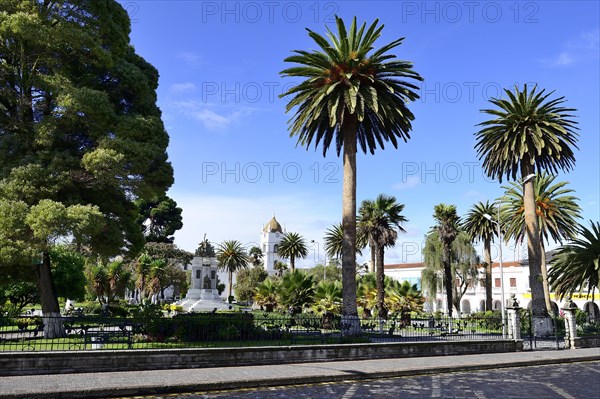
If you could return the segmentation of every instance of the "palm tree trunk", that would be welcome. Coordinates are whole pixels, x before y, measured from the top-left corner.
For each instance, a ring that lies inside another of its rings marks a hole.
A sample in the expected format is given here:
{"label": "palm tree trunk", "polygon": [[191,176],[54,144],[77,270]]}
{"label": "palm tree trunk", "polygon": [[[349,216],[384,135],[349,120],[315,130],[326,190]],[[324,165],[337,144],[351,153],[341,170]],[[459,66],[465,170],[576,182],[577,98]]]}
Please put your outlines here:
{"label": "palm tree trunk", "polygon": [[343,231],[342,254],[342,280],[343,298],[342,313],[345,323],[348,327],[345,332],[351,335],[360,333],[360,324],[358,318],[356,295],[356,179],[357,123],[356,116],[347,115],[342,127],[342,132],[344,140],[343,147],[343,170],[344,170],[343,181],[342,227]]}
{"label": "palm tree trunk", "polygon": [[229,275],[229,284],[228,295],[228,299],[230,299],[232,295],[232,276],[233,274],[231,270],[230,269],[228,273]]}
{"label": "palm tree trunk", "polygon": [[378,245],[375,252],[377,261],[376,266],[377,299],[378,313],[379,318],[387,318],[387,311],[384,300],[385,298],[385,285],[384,262],[384,250],[383,246]]}
{"label": "palm tree trunk", "polygon": [[484,240],[484,262],[486,263],[485,276],[485,293],[486,297],[485,302],[485,311],[493,311],[492,288],[492,271],[491,248],[491,240]]}
{"label": "palm tree trunk", "polygon": [[34,266],[34,270],[42,307],[44,328],[44,337],[49,339],[54,338],[60,338],[66,336],[65,330],[61,320],[60,309],[52,276],[51,268],[50,255],[48,251],[43,251],[41,264]]}
{"label": "palm tree trunk", "polygon": [[376,250],[375,245],[370,245],[371,263],[369,267],[369,271],[370,273],[374,273],[376,270],[376,264],[377,260],[376,259]]}
{"label": "palm tree trunk", "polygon": [[545,245],[542,238],[540,241],[541,246],[540,250],[541,260],[541,271],[545,303],[547,312],[551,315],[555,314],[552,305],[550,295],[550,291],[548,281],[548,273],[546,265]]}
{"label": "palm tree trunk", "polygon": [[442,263],[443,263],[445,279],[446,284],[445,284],[448,314],[449,317],[452,317],[453,309],[453,300],[452,302],[453,294],[453,280],[451,271],[450,252],[450,246],[443,242],[443,256]]}
{"label": "palm tree trunk", "polygon": [[[532,319],[535,335],[540,336],[548,335],[552,332],[551,322],[548,317],[546,309],[541,271],[541,250],[539,231],[534,189],[534,179],[530,179],[523,183],[524,214],[527,239],[529,271],[530,274],[529,279],[532,298]],[[528,158],[523,158],[521,166],[522,178],[534,173],[534,168],[530,163]]]}
{"label": "palm tree trunk", "polygon": [[290,266],[291,272],[294,272],[295,268],[295,260],[294,255],[290,255]]}

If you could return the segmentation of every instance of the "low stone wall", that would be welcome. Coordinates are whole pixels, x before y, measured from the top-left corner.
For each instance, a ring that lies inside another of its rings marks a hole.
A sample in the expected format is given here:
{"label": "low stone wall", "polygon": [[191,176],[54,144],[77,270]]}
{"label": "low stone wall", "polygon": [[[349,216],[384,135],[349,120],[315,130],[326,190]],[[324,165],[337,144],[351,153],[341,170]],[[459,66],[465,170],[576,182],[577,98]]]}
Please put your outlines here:
{"label": "low stone wall", "polygon": [[574,347],[577,348],[596,348],[596,347],[600,348],[600,336],[585,336],[583,337],[576,337],[574,340]]}
{"label": "low stone wall", "polygon": [[510,352],[522,350],[522,341],[499,340],[497,341],[458,341],[356,344],[272,347],[181,349],[131,350],[105,351],[34,352],[10,352],[0,353],[0,375],[26,375],[141,370],[218,367],[313,362],[343,360],[353,360],[431,356]]}

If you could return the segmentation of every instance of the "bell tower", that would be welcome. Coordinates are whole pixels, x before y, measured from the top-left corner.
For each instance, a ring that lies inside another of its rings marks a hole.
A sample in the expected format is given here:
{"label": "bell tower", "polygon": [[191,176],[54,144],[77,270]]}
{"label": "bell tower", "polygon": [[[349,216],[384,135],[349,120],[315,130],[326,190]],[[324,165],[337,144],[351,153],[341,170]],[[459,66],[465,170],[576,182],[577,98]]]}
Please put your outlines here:
{"label": "bell tower", "polygon": [[272,275],[276,273],[274,266],[275,261],[281,261],[281,259],[277,253],[277,245],[283,238],[284,233],[281,226],[274,215],[269,222],[264,225],[261,235],[261,249],[263,253],[263,257],[264,267],[268,274]]}

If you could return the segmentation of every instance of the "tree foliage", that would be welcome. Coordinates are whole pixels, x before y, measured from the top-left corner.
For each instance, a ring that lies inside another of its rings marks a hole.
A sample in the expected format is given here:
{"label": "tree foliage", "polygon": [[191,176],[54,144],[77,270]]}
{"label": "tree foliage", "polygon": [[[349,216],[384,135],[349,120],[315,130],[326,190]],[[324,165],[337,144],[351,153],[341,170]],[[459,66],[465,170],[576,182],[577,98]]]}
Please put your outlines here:
{"label": "tree foliage", "polygon": [[172,198],[165,195],[156,200],[150,200],[140,199],[136,201],[140,214],[138,218],[138,222],[145,236],[146,242],[172,243],[174,239],[173,234],[183,227],[182,216],[182,210]]}
{"label": "tree foliage", "polygon": [[[16,253],[40,252],[40,248],[60,238],[73,238],[80,248],[108,257],[127,251],[135,255],[145,242],[137,222],[138,212],[133,200],[160,197],[173,182],[173,170],[167,159],[168,138],[156,102],[158,72],[135,52],[129,41],[130,21],[124,8],[114,0],[66,1],[3,1],[0,6],[0,92],[0,198],[10,203],[0,205],[17,213],[23,228],[8,234],[2,229],[0,247],[10,247],[3,253],[12,256]],[[46,250],[37,272],[44,313],[54,315],[59,311],[51,281],[50,260]],[[53,325],[45,325],[47,336],[60,335],[60,330]],[[102,218],[101,228],[91,220]],[[29,252],[22,244],[31,240]]]}
{"label": "tree foliage", "polygon": [[281,257],[285,259],[289,259],[290,263],[290,268],[292,272],[295,270],[295,260],[298,258],[305,258],[308,254],[308,249],[306,243],[304,239],[300,234],[292,232],[287,232],[279,243],[277,247],[277,252]]}

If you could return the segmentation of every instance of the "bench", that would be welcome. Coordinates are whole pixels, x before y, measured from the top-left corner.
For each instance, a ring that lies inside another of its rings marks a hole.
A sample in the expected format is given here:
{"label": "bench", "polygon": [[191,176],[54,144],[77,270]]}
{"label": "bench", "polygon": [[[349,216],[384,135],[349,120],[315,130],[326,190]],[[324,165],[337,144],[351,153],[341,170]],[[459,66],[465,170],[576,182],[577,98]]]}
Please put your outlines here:
{"label": "bench", "polygon": [[99,347],[109,344],[126,344],[128,349],[132,349],[132,339],[131,332],[127,330],[120,330],[98,331],[100,330],[84,330],[84,349],[88,345],[100,345]]}

